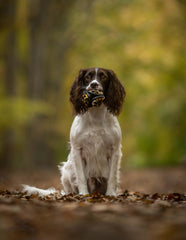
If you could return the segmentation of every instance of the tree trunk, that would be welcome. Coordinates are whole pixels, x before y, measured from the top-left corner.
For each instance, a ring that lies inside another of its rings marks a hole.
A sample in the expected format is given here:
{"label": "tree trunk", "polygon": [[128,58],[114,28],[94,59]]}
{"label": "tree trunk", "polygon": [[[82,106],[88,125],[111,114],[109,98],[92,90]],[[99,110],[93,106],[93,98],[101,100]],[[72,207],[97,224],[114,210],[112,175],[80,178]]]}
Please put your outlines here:
{"label": "tree trunk", "polygon": [[[5,82],[4,82],[6,97],[10,99],[16,95],[16,61],[17,63],[16,54],[16,37],[15,24],[16,12],[17,2],[15,1],[11,1],[11,4],[8,0],[5,5],[5,2],[4,4],[4,8],[5,8],[7,12],[8,24],[8,28],[6,40],[4,49],[5,53],[4,55],[5,57]],[[13,164],[14,159],[15,155],[15,134],[11,127],[9,128],[4,129],[2,136],[2,148],[0,158],[0,165],[4,168],[10,168]]]}

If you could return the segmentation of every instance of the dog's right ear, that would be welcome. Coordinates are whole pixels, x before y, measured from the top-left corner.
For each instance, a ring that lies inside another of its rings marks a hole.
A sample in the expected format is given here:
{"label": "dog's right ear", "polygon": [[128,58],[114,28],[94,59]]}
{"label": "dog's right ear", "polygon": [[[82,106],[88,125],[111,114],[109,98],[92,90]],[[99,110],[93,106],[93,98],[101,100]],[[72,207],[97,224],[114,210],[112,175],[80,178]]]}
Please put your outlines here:
{"label": "dog's right ear", "polygon": [[75,114],[81,114],[87,111],[87,108],[82,100],[82,96],[84,89],[84,78],[86,71],[86,69],[81,69],[79,72],[78,76],[75,79],[72,85],[70,92],[70,101],[73,105],[74,110]]}

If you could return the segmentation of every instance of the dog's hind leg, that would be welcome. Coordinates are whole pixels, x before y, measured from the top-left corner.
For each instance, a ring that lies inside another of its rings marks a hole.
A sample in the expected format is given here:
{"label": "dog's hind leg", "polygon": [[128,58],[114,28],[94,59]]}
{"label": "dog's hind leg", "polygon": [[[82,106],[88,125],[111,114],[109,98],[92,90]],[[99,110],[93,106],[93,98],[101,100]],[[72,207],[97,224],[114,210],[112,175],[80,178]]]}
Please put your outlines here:
{"label": "dog's hind leg", "polygon": [[76,183],[76,179],[75,174],[73,170],[72,165],[68,162],[64,162],[62,166],[59,166],[59,168],[61,175],[61,182],[63,186],[65,193],[66,194],[72,193],[77,194],[79,193],[78,188]]}

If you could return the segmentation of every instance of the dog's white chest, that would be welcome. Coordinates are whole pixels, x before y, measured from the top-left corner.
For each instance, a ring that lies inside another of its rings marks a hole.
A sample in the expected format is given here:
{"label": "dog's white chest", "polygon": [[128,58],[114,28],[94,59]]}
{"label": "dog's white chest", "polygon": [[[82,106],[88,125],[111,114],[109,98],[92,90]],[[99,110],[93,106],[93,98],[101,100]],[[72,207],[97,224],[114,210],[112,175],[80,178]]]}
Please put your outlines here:
{"label": "dog's white chest", "polygon": [[83,165],[86,178],[93,177],[103,177],[107,178],[109,175],[110,167],[111,161],[110,163],[115,146],[120,145],[121,137],[121,131],[117,119],[102,108],[100,106],[99,110],[94,111],[93,109],[91,112],[75,118],[71,130],[71,147],[76,151],[80,151],[80,156],[82,160]]}
{"label": "dog's white chest", "polygon": [[110,160],[112,152],[112,138],[108,132],[104,129],[91,130],[90,128],[90,130],[83,134],[81,141],[81,156],[83,160],[83,164],[85,169],[85,173],[87,177],[92,177],[92,176],[96,177],[100,177],[100,176],[104,177],[108,177]]}

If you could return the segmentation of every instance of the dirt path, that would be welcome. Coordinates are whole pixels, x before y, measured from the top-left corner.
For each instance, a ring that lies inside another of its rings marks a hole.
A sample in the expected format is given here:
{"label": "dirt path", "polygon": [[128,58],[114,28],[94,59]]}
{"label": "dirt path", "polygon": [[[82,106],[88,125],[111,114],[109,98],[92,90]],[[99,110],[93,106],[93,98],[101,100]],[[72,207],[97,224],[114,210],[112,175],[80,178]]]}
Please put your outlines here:
{"label": "dirt path", "polygon": [[[46,188],[52,186],[56,187],[58,183],[57,176],[52,176],[48,177],[47,173],[41,174],[37,178],[32,174],[27,182],[25,180],[29,175],[14,175],[3,177],[1,174],[0,195],[0,240],[16,240],[29,239],[33,240],[64,239],[93,239],[120,239],[131,240],[135,239],[166,240],[186,240],[186,196],[184,191],[185,187],[185,171],[182,167],[181,169],[157,170],[134,170],[124,174],[125,183],[130,191],[125,190],[122,194],[116,197],[107,197],[96,194],[81,196],[74,196],[72,195],[62,196],[59,192],[48,197],[29,196],[20,192],[20,187],[15,190],[14,186],[18,184],[20,180],[30,184],[36,181],[40,188],[46,184]],[[171,193],[169,190],[178,190]],[[44,181],[47,177],[48,181]]]}

